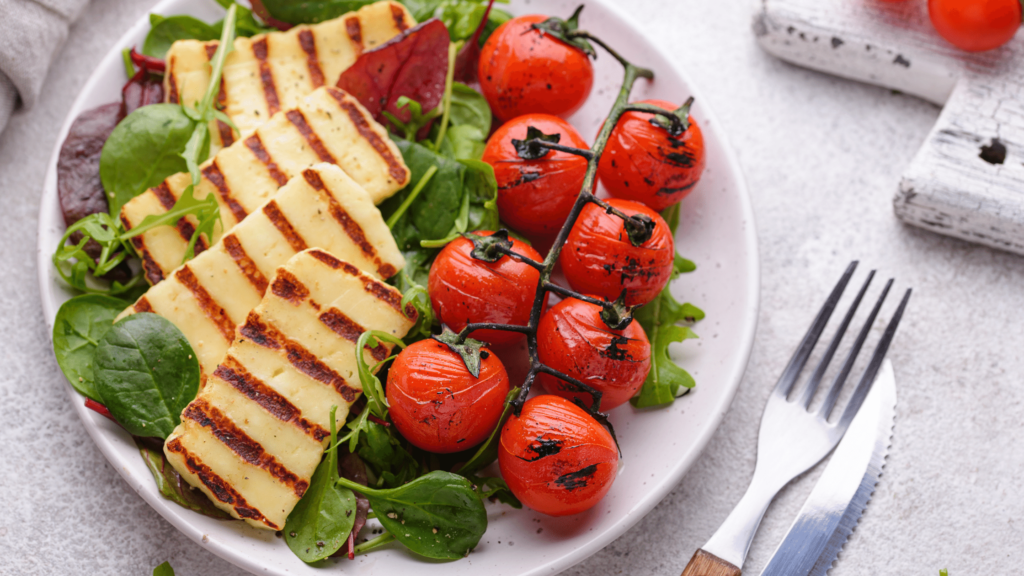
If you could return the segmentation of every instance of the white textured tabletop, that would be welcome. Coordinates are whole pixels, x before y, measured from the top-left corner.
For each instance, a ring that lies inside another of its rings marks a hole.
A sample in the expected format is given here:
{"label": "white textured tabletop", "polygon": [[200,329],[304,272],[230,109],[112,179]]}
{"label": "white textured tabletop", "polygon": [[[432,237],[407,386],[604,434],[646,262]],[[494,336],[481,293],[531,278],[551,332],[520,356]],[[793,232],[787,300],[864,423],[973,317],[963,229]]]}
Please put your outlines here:
{"label": "white textured tabletop", "polygon": [[[677,575],[738,500],[752,473],[758,421],[767,394],[818,304],[847,262],[855,258],[916,291],[890,355],[896,366],[899,400],[894,441],[879,489],[832,574],[935,574],[947,566],[951,575],[1012,573],[1024,560],[1024,446],[1021,442],[1024,401],[1024,259],[902,226],[892,215],[891,200],[900,175],[938,116],[938,108],[913,98],[799,69],[773,59],[757,48],[749,28],[754,7],[745,0],[621,0],[655,40],[681,59],[724,125],[748,178],[756,217],[762,270],[761,313],[751,360],[730,412],[701,458],[675,490],[652,513],[606,549],[566,573],[591,576],[622,574]],[[45,167],[64,116],[91,71],[125,28],[148,11],[151,0],[94,0],[51,69],[41,100],[34,109],[17,113],[0,139],[0,235],[8,249],[0,284],[0,575],[147,574],[159,563],[169,559],[180,575],[233,575],[242,573],[185,538],[130,490],[90,441],[74,413],[53,356],[36,289],[35,239],[38,207]],[[820,474],[820,467],[791,484],[769,510],[754,543],[744,572],[758,574]]]}

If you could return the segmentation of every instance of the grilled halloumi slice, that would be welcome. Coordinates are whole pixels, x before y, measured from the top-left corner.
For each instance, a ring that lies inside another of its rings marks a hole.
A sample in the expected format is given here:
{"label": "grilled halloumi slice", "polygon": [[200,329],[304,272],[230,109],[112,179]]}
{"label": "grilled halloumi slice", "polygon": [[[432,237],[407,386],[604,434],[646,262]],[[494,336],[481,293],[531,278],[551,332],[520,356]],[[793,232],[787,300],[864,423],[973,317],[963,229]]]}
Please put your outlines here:
{"label": "grilled halloumi slice", "polygon": [[[247,138],[223,149],[201,166],[203,176],[194,193],[197,199],[213,193],[219,204],[223,227],[214,234],[213,242],[276,194],[281,186],[313,164],[324,162],[336,164],[369,193],[374,204],[378,204],[406,185],[411,175],[400,153],[385,131],[354,98],[338,88],[323,87],[310,94],[294,108],[279,113]],[[189,239],[194,231],[195,220],[190,217],[178,222],[177,227],[160,226],[133,238],[132,242],[142,258],[146,277],[151,284],[157,284],[182,263]],[[126,230],[136,226],[147,216],[168,211],[191,182],[188,173],[179,173],[126,203],[121,210],[121,220]],[[200,239],[195,252],[200,253],[208,247],[204,239]]]}
{"label": "grilled halloumi slice", "polygon": [[297,253],[309,248],[321,248],[377,278],[388,278],[405,266],[405,261],[379,211],[373,204],[368,193],[339,168],[331,164],[317,164],[292,179],[274,197],[236,226],[216,244],[170,274],[166,280],[152,287],[121,315],[151,311],[165,317],[181,330],[197,354],[205,381],[214,370],[233,340],[236,326],[244,323],[249,312],[259,304],[276,269]]}
{"label": "grilled halloumi slice", "polygon": [[[354,63],[364,49],[374,48],[417,24],[404,6],[396,2],[383,1],[372,4],[323,23],[297,26],[285,32],[274,32],[235,40],[234,49],[225,59],[218,102],[240,131],[241,138],[245,138],[275,113],[293,107],[308,93],[324,85],[334,86],[342,72]],[[210,61],[218,48],[219,41],[179,40],[172,45],[166,56],[167,66],[164,83],[166,102],[192,105],[203,98],[210,81],[211,70]],[[231,144],[235,136],[227,124],[216,120],[211,127],[212,151]]]}
{"label": "grilled halloumi slice", "polygon": [[[280,530],[294,506],[305,492],[329,439],[329,415],[331,406],[338,406],[336,421],[344,424],[349,408],[362,391],[357,374],[355,343],[364,330],[383,330],[401,339],[415,323],[400,309],[401,292],[320,249],[310,249],[297,254],[278,270],[264,298],[239,328],[233,344],[194,401],[182,413],[182,422],[166,440],[164,451],[170,463],[192,485],[203,491],[218,507],[256,527]],[[390,355],[391,346],[380,345],[362,352],[370,366]]]}

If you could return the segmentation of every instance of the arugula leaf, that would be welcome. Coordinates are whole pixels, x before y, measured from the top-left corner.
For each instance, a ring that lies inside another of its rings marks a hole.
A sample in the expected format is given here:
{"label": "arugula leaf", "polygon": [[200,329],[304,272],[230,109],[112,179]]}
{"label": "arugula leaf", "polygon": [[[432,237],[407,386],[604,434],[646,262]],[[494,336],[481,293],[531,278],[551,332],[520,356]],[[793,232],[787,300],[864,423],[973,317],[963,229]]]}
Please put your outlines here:
{"label": "arugula leaf", "polygon": [[304,562],[310,563],[322,560],[334,554],[346,542],[355,522],[356,498],[352,491],[336,484],[339,475],[338,466],[336,415],[337,406],[332,406],[330,413],[330,449],[317,468],[306,492],[289,515],[284,528],[284,538],[289,548]]}
{"label": "arugula leaf", "polygon": [[189,342],[176,326],[161,316],[150,313],[139,313],[127,317],[116,323],[100,340],[95,353],[95,389],[115,419],[130,433],[137,436],[166,438],[180,422],[180,413],[195,397],[199,387],[200,375],[199,363]]}
{"label": "arugula leaf", "polygon": [[412,551],[425,557],[442,560],[455,560],[465,557],[475,547],[486,530],[487,516],[483,503],[467,479],[455,474],[441,471],[433,471],[406,484],[393,489],[374,489],[365,487],[343,478],[338,480],[339,484],[363,494],[367,497],[378,520],[390,534]]}
{"label": "arugula leaf", "polygon": [[166,17],[156,14],[150,14],[150,20],[151,28],[145,39],[142,50],[143,54],[157,58],[164,58],[167,52],[175,41],[186,39],[194,39],[204,41],[217,40],[220,35],[219,30],[213,26],[191,16],[179,15]]}
{"label": "arugula leaf", "polygon": [[176,576],[173,568],[168,561],[166,561],[153,569],[153,576]]}
{"label": "arugula leaf", "polygon": [[220,220],[219,204],[211,193],[201,200],[196,200],[193,193],[194,189],[191,185],[186,188],[170,210],[164,213],[148,215],[134,228],[120,235],[121,240],[124,241],[157,227],[167,225],[175,225],[178,220],[188,215],[196,216],[197,222],[194,232],[189,242],[183,259],[183,263],[193,258],[195,245],[200,235],[205,234],[208,240],[212,239],[216,225]]}
{"label": "arugula leaf", "polygon": [[162,448],[162,441],[151,438],[141,438],[133,435],[133,440],[138,448],[147,467],[155,480],[158,490],[163,497],[185,508],[206,516],[221,520],[235,520],[228,513],[218,508],[200,491],[191,487],[167,460]]}
{"label": "arugula leaf", "polygon": [[505,404],[502,412],[497,424],[486,441],[480,446],[475,454],[458,471],[459,474],[469,477],[496,460],[498,456],[498,440],[500,432],[511,412],[512,403],[518,395],[520,391],[520,387],[514,387],[506,397]]}
{"label": "arugula leaf", "polygon": [[[688,372],[674,363],[669,354],[668,350],[670,343],[698,337],[689,326],[681,326],[677,323],[684,321],[691,324],[704,318],[704,311],[688,303],[680,304],[670,292],[670,282],[654,300],[642,307],[634,313],[634,319],[641,324],[651,344],[651,367],[639,394],[629,400],[634,407],[643,408],[671,404],[678,395],[680,388],[692,388],[696,383]],[[676,255],[673,276],[673,280],[678,274],[696,270],[696,265],[692,262]]]}
{"label": "arugula leaf", "polygon": [[[237,14],[235,25],[235,35],[238,36],[250,37],[259,34],[277,31],[277,29],[263,24],[256,19],[252,10],[232,0],[216,0],[225,10],[229,10],[232,6],[236,6]],[[223,27],[224,19],[211,25],[215,28],[218,38],[223,31]]]}
{"label": "arugula leaf", "polygon": [[127,305],[127,301],[107,296],[92,294],[85,294],[73,298],[65,302],[58,311],[55,319],[52,339],[56,359],[62,371],[75,390],[86,397],[97,401],[101,398],[94,388],[93,360],[98,343],[112,326],[115,318]]}
{"label": "arugula leaf", "polygon": [[181,106],[174,104],[151,104],[137,109],[120,122],[104,144],[100,159],[100,175],[109,202],[109,214],[116,218],[124,204],[150,187],[157,186],[170,175],[185,171],[188,167],[179,154],[195,131],[196,122],[185,114]]}
{"label": "arugula leaf", "polygon": [[[61,278],[71,286],[83,292],[96,294],[105,293],[113,295],[125,293],[133,289],[139,281],[140,275],[123,284],[117,281],[112,281],[107,289],[97,288],[86,283],[89,272],[98,277],[105,275],[126,260],[131,251],[131,247],[125,244],[120,235],[120,221],[105,212],[88,215],[69,226],[60,241],[51,260]],[[95,258],[88,250],[88,245],[91,240],[100,246],[100,255]],[[81,233],[82,237],[77,244],[67,244],[75,233]]]}

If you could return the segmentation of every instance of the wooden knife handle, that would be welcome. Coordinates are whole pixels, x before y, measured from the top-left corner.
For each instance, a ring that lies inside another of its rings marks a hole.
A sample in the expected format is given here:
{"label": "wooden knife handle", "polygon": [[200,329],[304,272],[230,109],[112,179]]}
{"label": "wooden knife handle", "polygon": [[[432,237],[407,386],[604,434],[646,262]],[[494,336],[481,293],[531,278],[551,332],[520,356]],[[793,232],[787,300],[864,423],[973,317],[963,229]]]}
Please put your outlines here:
{"label": "wooden knife handle", "polygon": [[702,549],[698,549],[684,570],[681,576],[741,576],[741,570],[735,566]]}

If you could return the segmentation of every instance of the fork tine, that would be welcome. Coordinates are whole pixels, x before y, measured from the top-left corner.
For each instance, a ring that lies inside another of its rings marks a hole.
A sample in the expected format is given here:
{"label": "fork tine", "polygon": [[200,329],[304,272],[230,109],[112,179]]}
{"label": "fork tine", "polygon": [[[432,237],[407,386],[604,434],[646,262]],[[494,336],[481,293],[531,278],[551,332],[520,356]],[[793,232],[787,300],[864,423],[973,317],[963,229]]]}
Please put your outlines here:
{"label": "fork tine", "polygon": [[834,379],[825,401],[822,406],[819,413],[823,419],[828,420],[834,407],[844,383],[851,371],[862,346],[868,335],[880,309],[894,281],[890,277],[869,316],[865,322],[856,340],[851,348],[841,369]]}
{"label": "fork tine", "polygon": [[842,429],[849,425],[856,414],[874,382],[910,298],[912,290],[908,289],[905,294],[881,338],[869,364],[862,377],[850,401],[838,423]]}
{"label": "fork tine", "polygon": [[854,260],[849,265],[816,317],[814,321],[774,387],[773,392],[787,398],[792,388],[817,342],[859,262]]}
{"label": "fork tine", "polygon": [[868,288],[876,272],[872,269],[834,336],[824,355],[819,362],[802,394],[799,402],[806,409],[808,408],[829,364],[833,357]]}

